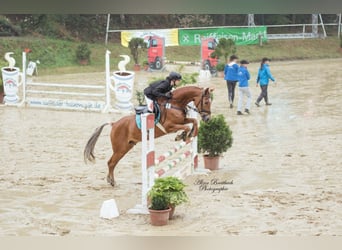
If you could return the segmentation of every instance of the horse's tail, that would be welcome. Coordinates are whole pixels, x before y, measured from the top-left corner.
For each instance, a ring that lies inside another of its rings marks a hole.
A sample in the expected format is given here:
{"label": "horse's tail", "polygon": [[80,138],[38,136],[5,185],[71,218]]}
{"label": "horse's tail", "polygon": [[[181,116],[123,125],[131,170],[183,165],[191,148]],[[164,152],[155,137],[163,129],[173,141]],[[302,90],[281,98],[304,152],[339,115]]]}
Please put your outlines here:
{"label": "horse's tail", "polygon": [[94,152],[95,145],[102,131],[105,126],[110,124],[112,123],[105,123],[103,124],[97,128],[96,129],[95,131],[89,139],[85,147],[84,152],[84,160],[86,164],[88,162],[86,161],[94,162],[95,159]]}

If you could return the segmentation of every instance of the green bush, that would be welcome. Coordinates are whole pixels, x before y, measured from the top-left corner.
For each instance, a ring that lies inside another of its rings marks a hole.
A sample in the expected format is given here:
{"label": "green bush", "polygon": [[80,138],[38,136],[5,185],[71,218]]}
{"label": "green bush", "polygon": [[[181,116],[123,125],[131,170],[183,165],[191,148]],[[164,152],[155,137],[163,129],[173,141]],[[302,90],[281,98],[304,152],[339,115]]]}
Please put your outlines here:
{"label": "green bush", "polygon": [[232,145],[233,141],[232,132],[229,126],[226,122],[223,115],[221,114],[211,118],[208,122],[201,121],[198,134],[198,152],[200,152],[211,157],[218,156],[227,151]]}
{"label": "green bush", "polygon": [[145,103],[145,97],[143,91],[136,90],[136,96],[139,106],[143,106]]}
{"label": "green bush", "polygon": [[216,68],[217,71],[224,71],[225,63],[218,63],[215,68]]}
{"label": "green bush", "polygon": [[168,200],[166,196],[160,193],[158,193],[151,196],[151,204],[150,209],[155,210],[165,210],[169,208],[169,204]]}
{"label": "green bush", "polygon": [[139,56],[140,52],[145,50],[147,48],[147,44],[145,43],[143,38],[140,38],[136,37],[134,38],[133,38],[129,41],[128,46],[130,50],[132,56],[135,64],[138,65],[139,63]]}
{"label": "green bush", "polygon": [[211,55],[212,58],[219,58],[223,57],[225,60],[226,63],[228,59],[228,56],[236,53],[236,48],[234,40],[231,39],[221,38],[220,37],[219,42],[214,51]]}
{"label": "green bush", "polygon": [[169,206],[176,206],[188,201],[188,198],[184,190],[185,186],[186,186],[179,178],[171,176],[167,176],[169,177],[164,177],[156,179],[154,184],[150,191],[149,190],[148,196],[151,200],[151,203],[153,206],[152,201],[153,197],[158,196],[162,196],[166,197],[167,202]]}
{"label": "green bush", "polygon": [[83,60],[87,60],[89,61],[90,59],[91,51],[87,43],[81,43],[81,44],[77,46],[76,53],[76,57],[78,61]]}
{"label": "green bush", "polygon": [[3,36],[11,36],[15,35],[16,36],[20,36],[22,32],[20,26],[15,25],[11,23],[9,19],[2,15],[0,15],[0,35]]}

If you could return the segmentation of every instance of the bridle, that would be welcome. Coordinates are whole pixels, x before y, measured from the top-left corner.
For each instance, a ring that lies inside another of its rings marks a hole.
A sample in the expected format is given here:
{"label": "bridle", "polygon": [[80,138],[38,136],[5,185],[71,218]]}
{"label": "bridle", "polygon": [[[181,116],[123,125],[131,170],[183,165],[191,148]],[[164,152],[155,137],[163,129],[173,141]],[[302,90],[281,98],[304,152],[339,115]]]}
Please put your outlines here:
{"label": "bridle", "polygon": [[[212,111],[204,109],[204,98],[210,98],[210,96],[204,94],[202,90],[202,95],[200,101],[199,99],[198,103],[195,103],[195,107],[193,107],[189,105],[187,105],[187,108],[192,110],[198,113],[202,116],[206,115],[210,115]],[[196,108],[199,106],[200,106],[200,109]]]}
{"label": "bridle", "polygon": [[[204,91],[203,89],[202,94],[200,99],[194,106],[187,104],[186,109],[171,105],[170,104],[169,108],[179,110],[185,113],[183,114],[186,115],[187,111],[190,109],[198,113],[199,113],[202,118],[203,119],[207,118],[206,117],[211,115],[211,111],[209,110],[204,109],[204,99],[206,98],[210,98],[210,92],[209,95],[205,95]],[[165,115],[168,108],[164,109]],[[168,102],[162,106],[164,106],[164,108],[166,107]],[[200,108],[196,108],[199,106],[200,106]]]}

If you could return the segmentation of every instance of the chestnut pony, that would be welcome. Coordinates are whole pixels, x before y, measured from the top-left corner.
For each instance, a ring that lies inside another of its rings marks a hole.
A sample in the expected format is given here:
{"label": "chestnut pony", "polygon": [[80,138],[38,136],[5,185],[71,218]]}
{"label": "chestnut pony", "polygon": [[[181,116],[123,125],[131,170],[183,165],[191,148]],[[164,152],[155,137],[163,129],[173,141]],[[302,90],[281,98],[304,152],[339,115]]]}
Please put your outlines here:
{"label": "chestnut pony", "polygon": [[[210,119],[211,111],[211,93],[214,89],[206,88],[202,88],[194,86],[186,86],[175,89],[171,99],[167,99],[162,97],[157,99],[161,113],[159,122],[165,130],[165,132],[157,126],[155,128],[155,138],[160,137],[166,134],[182,130],[183,140],[189,140],[190,137],[197,136],[198,130],[198,123],[196,119],[187,117],[187,110],[192,109],[200,114],[203,121],[207,121]],[[137,126],[135,114],[120,118],[117,122],[111,122],[105,123],[98,127],[87,142],[84,151],[84,158],[85,162],[89,161],[94,162],[95,158],[94,153],[94,147],[103,129],[107,125],[111,125],[112,127],[110,135],[113,153],[108,162],[108,171],[107,180],[113,187],[115,184],[114,173],[114,169],[121,158],[140,141],[142,136],[141,131]],[[191,108],[188,104],[193,101],[195,107]],[[192,123],[191,129],[187,124]]]}

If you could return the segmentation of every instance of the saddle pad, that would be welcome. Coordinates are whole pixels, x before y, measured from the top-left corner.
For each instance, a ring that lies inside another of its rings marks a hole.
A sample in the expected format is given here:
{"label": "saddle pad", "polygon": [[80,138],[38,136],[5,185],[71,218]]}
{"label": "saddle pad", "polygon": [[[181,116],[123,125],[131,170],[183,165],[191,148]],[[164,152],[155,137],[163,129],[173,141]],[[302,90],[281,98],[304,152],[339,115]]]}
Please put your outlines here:
{"label": "saddle pad", "polygon": [[[139,129],[141,129],[141,116],[140,114],[136,114],[135,116],[136,124]],[[157,124],[159,122],[160,118],[160,111],[155,117],[154,124]]]}

